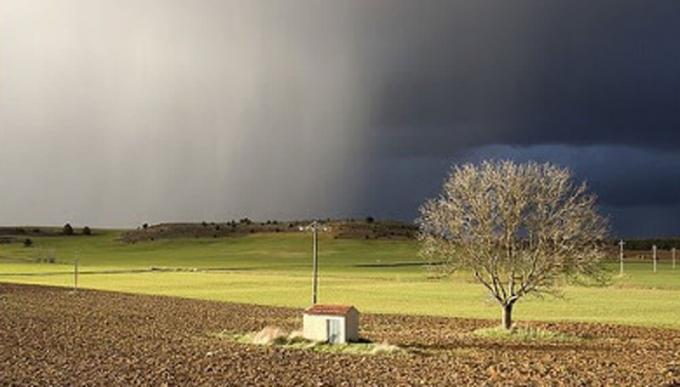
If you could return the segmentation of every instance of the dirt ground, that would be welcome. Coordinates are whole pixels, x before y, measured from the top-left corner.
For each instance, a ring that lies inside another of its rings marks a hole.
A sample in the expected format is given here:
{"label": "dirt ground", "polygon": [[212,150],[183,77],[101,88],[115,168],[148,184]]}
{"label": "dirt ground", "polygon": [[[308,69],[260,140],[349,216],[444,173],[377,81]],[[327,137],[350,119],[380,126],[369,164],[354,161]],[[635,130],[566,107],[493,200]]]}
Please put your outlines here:
{"label": "dirt ground", "polygon": [[298,349],[287,349],[239,344],[213,335],[222,331],[241,333],[256,331],[268,325],[275,325],[290,330],[299,329],[301,322],[300,310],[93,291],[71,293],[69,289],[0,284],[0,385],[373,385],[636,385],[680,385],[680,331],[592,324],[530,324],[554,330],[589,338],[578,342],[512,344],[470,336],[470,332],[480,327],[495,325],[496,321],[388,315],[362,315],[362,335],[371,340],[388,342],[405,348],[407,353],[384,355],[361,355],[322,353]]}

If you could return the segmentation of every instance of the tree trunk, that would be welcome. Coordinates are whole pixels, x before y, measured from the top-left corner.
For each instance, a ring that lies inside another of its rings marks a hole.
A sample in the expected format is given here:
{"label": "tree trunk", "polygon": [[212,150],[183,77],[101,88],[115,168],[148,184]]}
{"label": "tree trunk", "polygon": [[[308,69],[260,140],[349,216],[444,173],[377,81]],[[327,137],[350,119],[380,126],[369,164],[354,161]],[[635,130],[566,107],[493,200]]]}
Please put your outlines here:
{"label": "tree trunk", "polygon": [[502,324],[503,328],[507,330],[511,329],[512,325],[512,315],[513,303],[507,303],[509,304],[502,305],[503,310],[502,319]]}

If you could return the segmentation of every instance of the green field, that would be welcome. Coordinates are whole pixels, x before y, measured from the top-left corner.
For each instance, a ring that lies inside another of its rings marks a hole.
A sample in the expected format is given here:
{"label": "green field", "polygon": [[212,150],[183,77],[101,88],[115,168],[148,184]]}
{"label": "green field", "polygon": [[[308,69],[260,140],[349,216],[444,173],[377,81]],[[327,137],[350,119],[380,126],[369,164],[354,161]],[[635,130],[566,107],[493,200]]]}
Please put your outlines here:
{"label": "green field", "polygon": [[[79,285],[85,288],[284,306],[305,307],[310,303],[311,239],[308,234],[257,234],[236,238],[164,240],[133,244],[118,242],[118,231],[105,231],[91,237],[33,237],[34,245],[28,248],[18,244],[0,245],[0,282],[7,282],[67,286],[73,286],[73,261],[77,251],[80,263]],[[414,241],[338,240],[322,236],[320,240],[320,301],[324,303],[351,303],[364,312],[438,315],[464,317],[498,318],[501,309],[488,298],[481,286],[474,283],[463,273],[447,279],[430,279],[417,257],[417,245]],[[669,262],[660,263],[658,273],[653,273],[651,263],[631,262],[626,265],[626,275],[619,278],[617,262],[606,265],[613,273],[611,285],[604,287],[564,287],[564,298],[525,299],[516,305],[515,320],[564,320],[615,323],[680,328],[680,267],[673,271]],[[57,263],[38,263],[35,259],[49,250],[54,251]]]}

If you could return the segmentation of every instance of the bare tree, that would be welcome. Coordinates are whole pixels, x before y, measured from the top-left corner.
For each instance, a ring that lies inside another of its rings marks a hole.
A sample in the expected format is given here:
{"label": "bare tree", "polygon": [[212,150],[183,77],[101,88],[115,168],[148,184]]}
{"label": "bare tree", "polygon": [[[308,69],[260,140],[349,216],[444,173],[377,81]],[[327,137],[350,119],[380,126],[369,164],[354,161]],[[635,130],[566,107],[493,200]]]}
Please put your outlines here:
{"label": "bare tree", "polygon": [[421,208],[419,222],[423,256],[439,263],[436,267],[449,273],[458,269],[471,271],[474,276],[489,292],[502,308],[502,326],[511,329],[513,305],[527,294],[557,294],[557,286],[562,280],[592,278],[603,280],[600,262],[603,258],[603,242],[608,229],[606,220],[597,213],[595,195],[588,193],[586,184],[574,184],[571,170],[548,164],[485,161],[478,165],[468,164],[454,167],[444,186],[440,197],[427,201]]}

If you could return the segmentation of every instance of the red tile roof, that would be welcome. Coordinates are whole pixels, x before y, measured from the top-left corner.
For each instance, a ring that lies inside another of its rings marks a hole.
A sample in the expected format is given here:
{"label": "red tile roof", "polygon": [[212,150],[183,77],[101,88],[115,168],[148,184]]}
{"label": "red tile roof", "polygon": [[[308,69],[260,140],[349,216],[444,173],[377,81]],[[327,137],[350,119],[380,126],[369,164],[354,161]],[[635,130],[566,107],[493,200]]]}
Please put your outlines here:
{"label": "red tile roof", "polygon": [[335,315],[344,316],[348,314],[352,310],[357,310],[353,306],[343,305],[325,305],[317,304],[310,307],[305,310],[305,314],[322,315]]}

